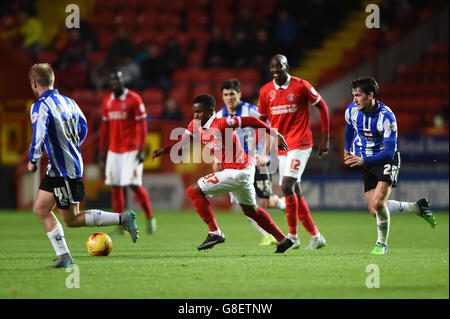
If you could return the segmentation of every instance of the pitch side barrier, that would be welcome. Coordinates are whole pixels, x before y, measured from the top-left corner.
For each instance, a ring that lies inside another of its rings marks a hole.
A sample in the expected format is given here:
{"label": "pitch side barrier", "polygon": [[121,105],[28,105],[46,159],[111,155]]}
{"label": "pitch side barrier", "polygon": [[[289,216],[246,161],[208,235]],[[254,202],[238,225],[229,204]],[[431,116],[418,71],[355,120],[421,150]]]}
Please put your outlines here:
{"label": "pitch side barrier", "polygon": [[[305,174],[302,178],[302,192],[310,208],[314,210],[337,210],[348,211],[367,210],[367,205],[364,199],[364,186],[362,174],[352,174],[342,175],[313,175]],[[432,205],[434,211],[449,211],[449,179],[448,174],[420,174],[402,173],[401,170],[398,179],[398,188],[393,188],[390,198],[405,201],[416,201],[421,198],[425,197],[429,199]]]}

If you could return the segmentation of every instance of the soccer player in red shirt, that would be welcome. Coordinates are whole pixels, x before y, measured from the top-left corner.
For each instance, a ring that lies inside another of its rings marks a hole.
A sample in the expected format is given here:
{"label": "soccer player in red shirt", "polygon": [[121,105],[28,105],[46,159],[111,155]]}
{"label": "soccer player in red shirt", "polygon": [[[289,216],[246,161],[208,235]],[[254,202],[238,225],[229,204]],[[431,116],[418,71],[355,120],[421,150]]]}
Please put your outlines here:
{"label": "soccer player in red shirt", "polygon": [[273,77],[273,81],[267,83],[260,90],[258,110],[262,121],[270,120],[271,126],[277,129],[286,139],[290,151],[278,150],[280,183],[286,202],[286,213],[289,230],[288,237],[294,240],[294,249],[300,247],[300,242],[297,232],[297,217],[312,237],[310,242],[306,249],[317,249],[326,246],[325,238],[320,233],[312,218],[308,207],[302,195],[300,185],[301,177],[306,165],[313,146],[312,135],[309,122],[309,102],[319,109],[322,129],[322,134],[318,150],[318,157],[322,158],[328,153],[329,145],[329,119],[328,108],[325,102],[309,82],[297,77],[288,74],[288,61],[284,55],[277,54],[270,59],[270,71]]}
{"label": "soccer player in red shirt", "polygon": [[199,142],[214,155],[215,159],[221,163],[223,170],[209,174],[200,178],[197,182],[188,187],[186,192],[193,204],[197,212],[210,229],[205,241],[198,246],[198,250],[207,249],[225,241],[225,237],[219,228],[206,195],[213,197],[230,192],[234,196],[241,207],[245,215],[256,221],[258,225],[270,234],[274,236],[278,243],[275,253],[282,253],[294,244],[292,240],[284,235],[267,212],[256,206],[255,190],[253,184],[255,169],[255,165],[252,158],[244,150],[233,129],[246,127],[265,128],[267,133],[277,136],[280,150],[287,150],[287,146],[283,136],[272,129],[266,124],[254,117],[244,117],[216,118],[214,109],[216,104],[214,97],[208,94],[204,94],[196,97],[193,101],[193,107],[194,119],[184,133],[178,140],[163,148],[156,150],[152,153],[152,160],[157,157],[170,152],[172,160],[181,148],[189,142],[191,137]]}
{"label": "soccer player in red shirt", "polygon": [[[147,132],[146,109],[140,97],[137,93],[126,88],[121,71],[113,71],[110,76],[110,85],[113,92],[104,98],[102,106],[102,120],[100,140],[100,161],[105,162],[105,151],[107,150],[105,170],[105,185],[111,185],[112,203],[114,212],[119,213],[123,212],[125,208],[125,202],[123,188],[130,186],[138,202],[144,211],[147,219],[147,233],[152,234],[156,229],[156,221],[152,214],[150,200],[147,191],[142,185],[142,180],[145,140]],[[120,227],[115,233],[124,233]]]}

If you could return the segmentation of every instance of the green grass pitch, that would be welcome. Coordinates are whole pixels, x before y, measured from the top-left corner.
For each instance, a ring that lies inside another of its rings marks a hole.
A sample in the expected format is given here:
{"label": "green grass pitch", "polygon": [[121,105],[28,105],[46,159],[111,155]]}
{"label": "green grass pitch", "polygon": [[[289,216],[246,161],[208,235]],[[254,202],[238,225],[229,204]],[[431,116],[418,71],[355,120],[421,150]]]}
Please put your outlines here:
{"label": "green grass pitch", "polygon": [[[449,298],[449,213],[437,213],[438,225],[434,230],[422,219],[414,215],[391,216],[391,227],[389,240],[389,254],[385,256],[373,256],[369,255],[376,239],[375,219],[368,213],[313,212],[314,219],[327,240],[327,247],[316,251],[303,251],[309,240],[309,236],[300,225],[301,248],[297,250],[289,250],[284,254],[274,254],[275,246],[263,247],[258,245],[261,237],[241,213],[215,212],[220,227],[226,236],[226,242],[206,251],[197,251],[196,247],[206,238],[207,228],[195,212],[184,212],[154,211],[158,224],[157,232],[152,235],[145,234],[145,219],[143,213],[138,212],[138,224],[142,230],[140,240],[134,245],[128,235],[112,237],[114,247],[109,257],[92,257],[87,254],[85,244],[89,234],[100,231],[110,233],[115,227],[102,227],[64,228],[67,242],[79,270],[79,288],[68,288],[69,276],[73,274],[62,269],[43,269],[54,259],[54,252],[38,219],[30,212],[0,211],[0,299],[38,298],[92,298],[209,299],[246,299],[361,298],[365,299],[392,298]],[[366,278],[373,273],[366,271],[366,266],[376,264],[379,270],[379,288],[366,288]],[[282,213],[273,212],[272,216],[283,231],[287,230],[286,219]]]}

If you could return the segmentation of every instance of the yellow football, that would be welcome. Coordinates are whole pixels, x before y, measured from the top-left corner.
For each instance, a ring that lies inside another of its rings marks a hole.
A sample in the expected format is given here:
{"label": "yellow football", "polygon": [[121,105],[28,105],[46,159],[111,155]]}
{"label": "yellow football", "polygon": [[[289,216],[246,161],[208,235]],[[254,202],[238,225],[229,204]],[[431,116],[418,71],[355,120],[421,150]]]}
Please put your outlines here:
{"label": "yellow football", "polygon": [[91,256],[107,256],[111,253],[113,245],[111,239],[107,234],[103,233],[93,233],[88,239],[86,243],[86,247],[88,252]]}

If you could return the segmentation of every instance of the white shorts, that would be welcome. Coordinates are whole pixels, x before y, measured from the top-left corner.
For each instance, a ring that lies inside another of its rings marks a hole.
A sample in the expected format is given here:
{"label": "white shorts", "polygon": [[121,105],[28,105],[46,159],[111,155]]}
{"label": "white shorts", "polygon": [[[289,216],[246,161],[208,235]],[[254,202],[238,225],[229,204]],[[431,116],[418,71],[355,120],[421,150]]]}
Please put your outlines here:
{"label": "white shorts", "polygon": [[312,148],[306,149],[298,149],[290,151],[285,155],[279,156],[279,185],[282,185],[282,181],[284,176],[292,177],[297,179],[297,183],[301,181],[301,177],[303,173],[309,158]]}
{"label": "white shorts", "polygon": [[203,193],[211,197],[215,197],[223,194],[230,193],[230,195],[237,203],[250,206],[256,205],[256,193],[253,185],[254,181],[255,167],[254,162],[250,165],[242,170],[231,169],[227,169],[204,176],[198,180],[198,184]]}
{"label": "white shorts", "polygon": [[138,150],[133,151],[122,153],[116,153],[108,151],[106,160],[105,171],[105,184],[113,186],[119,186],[123,187],[131,185],[142,186],[143,163],[139,164],[137,157]]}

